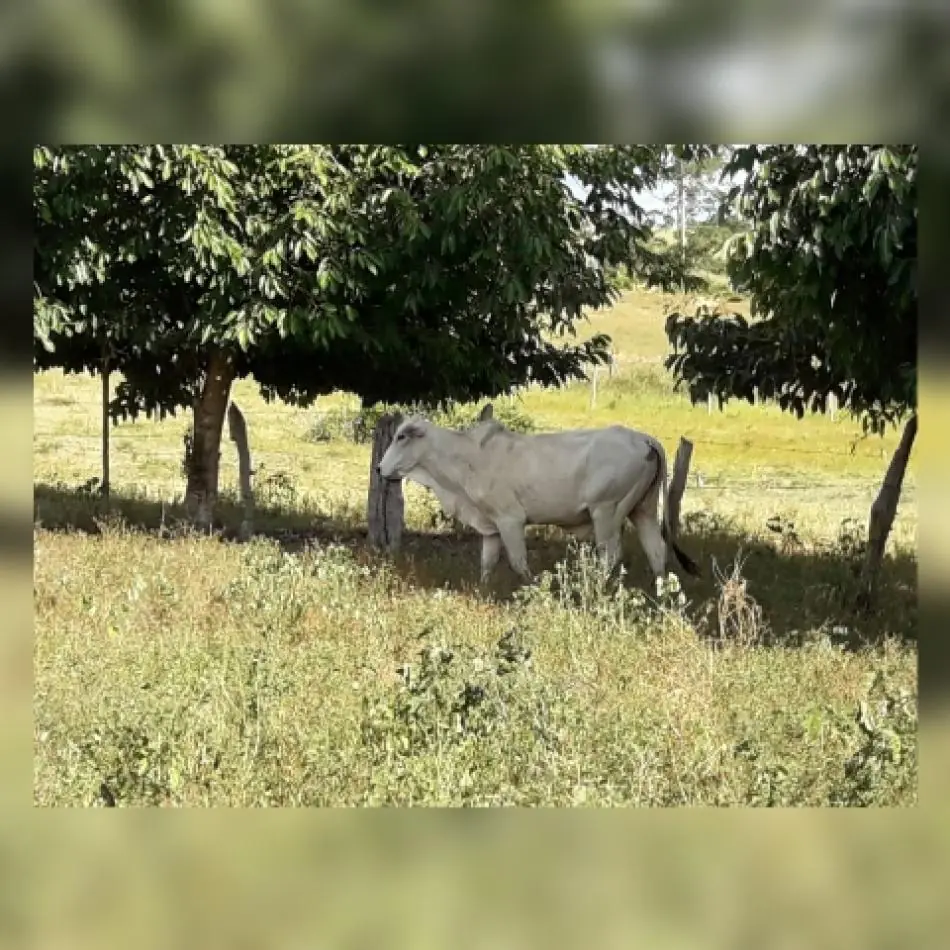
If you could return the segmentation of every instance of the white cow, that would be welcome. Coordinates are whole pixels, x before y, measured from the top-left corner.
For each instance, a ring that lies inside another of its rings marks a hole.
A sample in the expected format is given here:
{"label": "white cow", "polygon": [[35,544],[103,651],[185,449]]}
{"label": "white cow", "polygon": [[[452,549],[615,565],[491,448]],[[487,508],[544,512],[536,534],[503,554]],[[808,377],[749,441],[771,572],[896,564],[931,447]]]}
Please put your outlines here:
{"label": "white cow", "polygon": [[[491,403],[483,409],[478,425],[464,433],[442,428],[418,416],[401,423],[377,468],[381,477],[391,480],[409,479],[432,489],[446,513],[478,531],[483,537],[480,580],[486,584],[499,559],[503,544],[512,568],[525,580],[530,580],[525,542],[526,524],[546,524],[562,527],[581,539],[594,538],[613,570],[621,556],[622,527],[627,517],[633,522],[654,575],[665,576],[668,538],[678,561],[687,572],[699,576],[698,566],[673,542],[669,522],[666,454],[661,443],[651,436],[620,426],[532,435],[514,433],[492,418]],[[661,489],[664,512],[662,523],[657,516]]]}

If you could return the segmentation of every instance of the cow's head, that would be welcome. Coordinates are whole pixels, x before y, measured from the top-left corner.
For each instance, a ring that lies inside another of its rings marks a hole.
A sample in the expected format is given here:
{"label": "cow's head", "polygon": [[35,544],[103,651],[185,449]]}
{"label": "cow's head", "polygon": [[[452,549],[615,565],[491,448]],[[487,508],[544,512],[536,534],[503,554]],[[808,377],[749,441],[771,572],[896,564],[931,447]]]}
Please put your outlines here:
{"label": "cow's head", "polygon": [[404,478],[406,474],[416,467],[425,449],[426,425],[424,419],[410,418],[400,424],[395,433],[392,442],[380,461],[378,471],[381,477],[387,480],[398,480]]}

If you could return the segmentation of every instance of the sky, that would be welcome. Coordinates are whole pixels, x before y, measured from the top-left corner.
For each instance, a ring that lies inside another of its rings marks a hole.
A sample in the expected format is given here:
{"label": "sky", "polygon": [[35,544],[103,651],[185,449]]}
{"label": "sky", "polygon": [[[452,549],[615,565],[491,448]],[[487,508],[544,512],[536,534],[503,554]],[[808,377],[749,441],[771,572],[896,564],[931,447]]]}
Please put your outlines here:
{"label": "sky", "polygon": [[[636,202],[648,213],[660,210],[665,206],[665,202],[669,197],[674,188],[673,182],[662,182],[656,188],[643,190],[636,193]],[[580,182],[575,176],[567,175],[567,182],[573,193],[579,197],[584,197],[585,193],[584,189]],[[747,175],[746,171],[740,171],[733,176],[734,183],[741,183],[746,179]]]}
{"label": "sky", "polygon": [[[672,185],[665,183],[656,188],[636,192],[637,203],[647,212],[659,210],[664,206],[664,199],[672,189]],[[578,197],[583,198],[586,190],[575,176],[567,175],[567,183],[573,193]]]}

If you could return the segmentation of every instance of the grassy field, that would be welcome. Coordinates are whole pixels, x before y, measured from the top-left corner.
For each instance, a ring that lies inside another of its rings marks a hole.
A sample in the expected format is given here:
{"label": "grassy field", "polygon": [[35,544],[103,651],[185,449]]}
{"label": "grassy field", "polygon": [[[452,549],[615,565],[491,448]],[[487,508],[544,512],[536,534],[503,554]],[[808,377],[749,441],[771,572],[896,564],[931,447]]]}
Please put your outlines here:
{"label": "grassy field", "polygon": [[401,555],[391,560],[367,550],[364,539],[369,447],[341,438],[315,440],[355,404],[341,393],[308,410],[264,404],[247,380],[234,393],[247,418],[256,478],[259,537],[242,544],[228,539],[239,521],[233,445],[222,446],[223,536],[199,537],[181,523],[181,454],[187,419],[122,424],[113,430],[113,510],[85,487],[99,472],[99,382],[49,373],[36,376],[34,401],[35,569],[35,803],[44,805],[533,804],[913,804],[916,800],[916,471],[911,467],[889,547],[878,609],[863,615],[851,606],[867,514],[897,437],[866,438],[848,417],[794,419],[769,406],[733,406],[712,414],[675,392],[664,370],[663,295],[632,293],[590,325],[613,335],[619,365],[612,379],[601,378],[595,407],[589,385],[522,393],[512,403],[542,429],[620,422],[658,435],[672,456],[680,435],[694,440],[693,474],[683,501],[683,546],[704,565],[704,578],[657,596],[635,537],[624,539],[629,573],[620,592],[605,587],[593,561],[551,529],[531,532],[528,556],[542,583],[520,591],[505,566],[492,592],[477,590],[479,539],[441,523],[425,489],[406,487],[408,535]]}

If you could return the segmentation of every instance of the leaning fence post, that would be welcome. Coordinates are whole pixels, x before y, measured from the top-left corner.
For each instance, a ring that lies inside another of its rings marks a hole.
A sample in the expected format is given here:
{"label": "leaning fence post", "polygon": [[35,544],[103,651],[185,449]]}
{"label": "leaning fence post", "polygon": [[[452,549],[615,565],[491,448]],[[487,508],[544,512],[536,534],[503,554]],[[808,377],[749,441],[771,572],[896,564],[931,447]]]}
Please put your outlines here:
{"label": "leaning fence post", "polygon": [[404,501],[401,481],[387,481],[378,476],[377,467],[393,439],[396,430],[403,420],[400,413],[386,413],[379,418],[374,431],[371,458],[368,503],[368,531],[370,545],[394,553],[400,548],[404,525]]}
{"label": "leaning fence post", "polygon": [[229,435],[236,447],[238,455],[240,493],[244,508],[244,514],[240,529],[240,537],[245,538],[249,537],[253,530],[254,510],[254,500],[251,485],[251,459],[249,449],[249,442],[245,417],[235,402],[231,401],[227,412]]}
{"label": "leaning fence post", "polygon": [[668,497],[670,529],[674,537],[678,534],[681,502],[687,483],[688,474],[693,448],[692,442],[681,436],[675,459],[672,478],[670,483]]}

